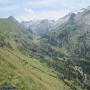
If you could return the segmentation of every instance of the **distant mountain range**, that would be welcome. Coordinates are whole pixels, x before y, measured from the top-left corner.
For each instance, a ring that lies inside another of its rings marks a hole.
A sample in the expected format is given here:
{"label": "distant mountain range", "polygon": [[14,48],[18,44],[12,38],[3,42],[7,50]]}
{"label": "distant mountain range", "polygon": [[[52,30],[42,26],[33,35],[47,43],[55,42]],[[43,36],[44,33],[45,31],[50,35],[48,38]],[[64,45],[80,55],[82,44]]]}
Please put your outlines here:
{"label": "distant mountain range", "polygon": [[47,20],[40,20],[32,21],[28,22],[30,21],[26,22],[22,22],[22,25],[24,25],[26,29],[30,29],[35,35],[39,35],[46,34],[52,26],[55,21],[53,20],[49,20],[45,19]]}

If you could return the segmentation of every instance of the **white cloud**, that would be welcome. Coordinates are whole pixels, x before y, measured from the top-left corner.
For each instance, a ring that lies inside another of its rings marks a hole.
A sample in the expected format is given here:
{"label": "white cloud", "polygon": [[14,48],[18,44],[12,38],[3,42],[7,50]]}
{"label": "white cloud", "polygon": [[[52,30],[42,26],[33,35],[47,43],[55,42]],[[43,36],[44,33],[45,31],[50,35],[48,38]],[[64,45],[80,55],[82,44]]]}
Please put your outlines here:
{"label": "white cloud", "polygon": [[25,2],[27,5],[27,7],[42,8],[45,7],[55,7],[53,6],[60,4],[58,5],[62,5],[63,4],[65,0],[33,0],[29,1],[31,0],[26,0],[26,2]]}
{"label": "white cloud", "polygon": [[16,17],[17,20],[22,21],[23,19],[23,21],[36,20],[49,19],[49,20],[58,19],[62,17],[68,13],[70,11],[66,10],[63,10],[65,11],[53,11],[39,12],[37,13],[33,12],[33,14],[30,10],[31,13],[27,13],[21,16]]}
{"label": "white cloud", "polygon": [[23,13],[29,14],[33,14],[35,12],[30,8],[25,8],[24,10],[25,12]]}

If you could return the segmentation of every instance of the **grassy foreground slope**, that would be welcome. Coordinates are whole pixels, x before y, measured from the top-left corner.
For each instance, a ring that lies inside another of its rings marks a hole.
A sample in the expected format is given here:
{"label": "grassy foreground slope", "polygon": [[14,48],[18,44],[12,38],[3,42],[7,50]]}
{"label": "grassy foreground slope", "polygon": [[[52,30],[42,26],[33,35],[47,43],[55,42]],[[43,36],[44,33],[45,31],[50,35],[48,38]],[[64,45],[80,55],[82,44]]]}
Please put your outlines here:
{"label": "grassy foreground slope", "polygon": [[[12,86],[19,88],[19,90],[66,90],[68,89],[68,87],[64,85],[64,83],[58,79],[57,75],[56,75],[55,71],[52,70],[47,67],[45,66],[47,65],[42,65],[41,63],[36,60],[32,58],[28,58],[24,56],[22,57],[19,56],[11,51],[7,48],[0,48],[0,87],[7,86],[14,87]],[[67,89],[65,89],[66,87]]]}

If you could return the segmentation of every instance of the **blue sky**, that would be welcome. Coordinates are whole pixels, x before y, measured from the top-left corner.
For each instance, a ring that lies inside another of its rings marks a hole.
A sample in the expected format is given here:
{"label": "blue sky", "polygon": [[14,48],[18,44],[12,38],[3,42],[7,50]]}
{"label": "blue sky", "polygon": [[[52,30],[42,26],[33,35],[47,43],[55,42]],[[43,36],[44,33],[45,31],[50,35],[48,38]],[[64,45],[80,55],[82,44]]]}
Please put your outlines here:
{"label": "blue sky", "polygon": [[16,17],[16,19],[20,21],[23,20],[30,20],[45,19],[57,19],[62,17],[68,13],[70,12],[79,10],[79,9],[88,7],[90,4],[90,0],[0,0],[0,17],[2,18],[10,16],[12,16]]}

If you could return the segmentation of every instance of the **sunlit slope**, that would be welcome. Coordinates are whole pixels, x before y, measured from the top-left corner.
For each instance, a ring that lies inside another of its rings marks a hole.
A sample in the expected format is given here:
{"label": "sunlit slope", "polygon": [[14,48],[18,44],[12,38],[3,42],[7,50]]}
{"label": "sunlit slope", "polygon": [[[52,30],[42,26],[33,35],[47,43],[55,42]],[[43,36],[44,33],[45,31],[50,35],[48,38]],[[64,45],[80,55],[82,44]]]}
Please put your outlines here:
{"label": "sunlit slope", "polygon": [[63,82],[58,80],[57,76],[55,72],[55,71],[52,70],[47,67],[45,66],[47,65],[42,65],[41,63],[36,60],[32,58],[28,58],[24,56],[22,57],[19,56],[8,49],[6,48],[0,48],[0,86],[12,86],[10,87],[14,86],[18,88],[20,89],[18,90],[66,90],[64,89],[68,87],[66,86],[65,86]]}

